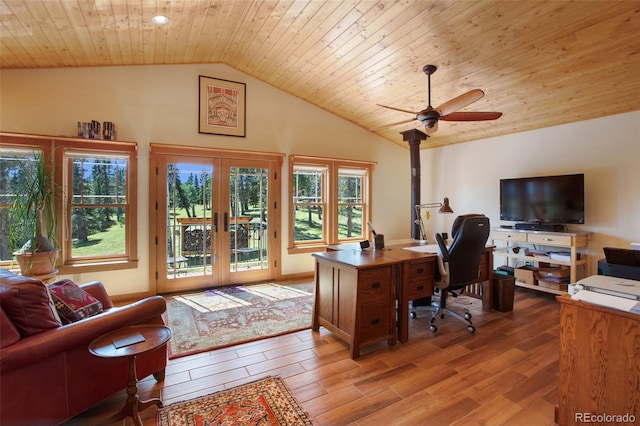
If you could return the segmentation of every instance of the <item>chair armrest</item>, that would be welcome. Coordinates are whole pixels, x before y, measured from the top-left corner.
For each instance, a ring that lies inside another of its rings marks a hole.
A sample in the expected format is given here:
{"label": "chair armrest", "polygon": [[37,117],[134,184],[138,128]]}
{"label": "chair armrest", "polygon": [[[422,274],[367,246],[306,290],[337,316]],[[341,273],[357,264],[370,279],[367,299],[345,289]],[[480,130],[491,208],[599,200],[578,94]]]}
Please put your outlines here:
{"label": "chair armrest", "polygon": [[91,282],[79,285],[83,290],[90,294],[101,302],[104,310],[112,308],[114,306],[102,283],[98,281]]}
{"label": "chair armrest", "polygon": [[435,236],[439,251],[438,253],[442,258],[444,262],[448,262],[450,259],[450,255],[444,239],[440,233],[436,233]]}
{"label": "chair armrest", "polygon": [[124,327],[140,324],[164,324],[161,315],[166,311],[166,300],[161,296],[152,296],[131,304],[121,307],[112,308],[97,315],[77,322],[65,325],[25,338],[14,344],[3,348],[0,357],[0,372],[12,370],[41,360],[54,354],[61,353],[81,345],[86,351],[91,342],[102,335]]}

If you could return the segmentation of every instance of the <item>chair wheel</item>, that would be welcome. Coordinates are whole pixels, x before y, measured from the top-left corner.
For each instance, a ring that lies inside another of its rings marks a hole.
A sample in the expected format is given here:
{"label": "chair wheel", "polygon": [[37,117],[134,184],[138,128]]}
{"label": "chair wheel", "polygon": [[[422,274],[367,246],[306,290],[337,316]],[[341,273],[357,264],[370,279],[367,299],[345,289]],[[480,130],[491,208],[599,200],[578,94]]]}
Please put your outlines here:
{"label": "chair wheel", "polygon": [[416,317],[416,313],[414,312],[410,312],[410,318],[415,319]]}
{"label": "chair wheel", "polygon": [[433,325],[431,325],[430,324],[429,329],[432,332],[436,332],[437,330],[437,326]]}
{"label": "chair wheel", "polygon": [[476,329],[475,328],[474,326],[470,325],[466,327],[468,328],[467,329],[469,333],[474,333]]}
{"label": "chair wheel", "polygon": [[473,316],[469,313],[467,311],[464,315],[465,320],[470,320],[472,317]]}

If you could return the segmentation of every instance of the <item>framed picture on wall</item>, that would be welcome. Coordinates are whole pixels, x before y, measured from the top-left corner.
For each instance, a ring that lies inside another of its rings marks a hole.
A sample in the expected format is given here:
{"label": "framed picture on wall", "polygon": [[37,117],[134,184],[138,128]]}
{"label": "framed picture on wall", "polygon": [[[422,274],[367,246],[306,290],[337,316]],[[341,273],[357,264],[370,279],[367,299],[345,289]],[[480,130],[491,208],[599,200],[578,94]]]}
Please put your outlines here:
{"label": "framed picture on wall", "polygon": [[246,137],[246,85],[242,83],[209,77],[200,75],[199,78],[199,133],[217,134],[222,135],[242,137]]}

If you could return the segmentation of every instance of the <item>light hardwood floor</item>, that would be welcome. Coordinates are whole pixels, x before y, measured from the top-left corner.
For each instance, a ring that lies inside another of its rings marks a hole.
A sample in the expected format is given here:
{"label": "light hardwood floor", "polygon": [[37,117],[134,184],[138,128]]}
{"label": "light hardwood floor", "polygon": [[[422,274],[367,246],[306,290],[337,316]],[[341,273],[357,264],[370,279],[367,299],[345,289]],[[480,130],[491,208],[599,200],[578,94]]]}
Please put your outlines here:
{"label": "light hardwood floor", "polygon": [[[480,300],[465,296],[452,300],[451,308],[467,307],[472,314],[477,330],[475,334],[468,333],[462,323],[450,317],[440,322],[437,334],[428,331],[428,314],[423,307],[416,310],[418,318],[410,320],[410,341],[390,347],[384,343],[365,349],[362,356],[354,361],[348,357],[348,346],[322,327],[317,334],[309,330],[168,361],[165,382],[159,384],[150,376],[139,383],[141,398],[161,397],[166,405],[236,386],[270,375],[282,376],[291,392],[316,425],[554,425],[554,407],[557,402],[559,345],[559,307],[553,295],[517,288],[513,312],[482,312]],[[123,390],[67,422],[66,426],[93,424],[119,409],[127,398]],[[154,425],[157,409],[153,407],[141,412],[145,426]]]}

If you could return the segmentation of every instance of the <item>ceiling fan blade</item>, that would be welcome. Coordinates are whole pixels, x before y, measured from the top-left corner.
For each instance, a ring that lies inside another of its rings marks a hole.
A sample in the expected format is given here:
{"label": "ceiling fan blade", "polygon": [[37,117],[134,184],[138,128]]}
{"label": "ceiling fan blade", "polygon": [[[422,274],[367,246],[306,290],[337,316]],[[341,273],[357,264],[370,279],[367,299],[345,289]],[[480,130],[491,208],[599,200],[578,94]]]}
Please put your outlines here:
{"label": "ceiling fan blade", "polygon": [[382,105],[380,104],[376,104],[376,105],[381,107],[398,111],[408,113],[415,115],[419,114],[416,112],[403,109],[389,106]]}
{"label": "ceiling fan blade", "polygon": [[369,131],[375,131],[384,129],[398,125],[408,123],[412,121],[416,120],[415,116],[414,118],[408,119],[402,121],[396,122],[382,126],[375,128],[369,129]]}
{"label": "ceiling fan blade", "polygon": [[444,116],[441,116],[440,119],[446,121],[481,121],[496,120],[502,116],[502,112],[472,112],[474,111],[466,112],[454,112]]}
{"label": "ceiling fan blade", "polygon": [[461,109],[479,100],[484,96],[484,92],[479,89],[474,89],[456,97],[440,105],[436,110],[442,116],[448,115]]}

